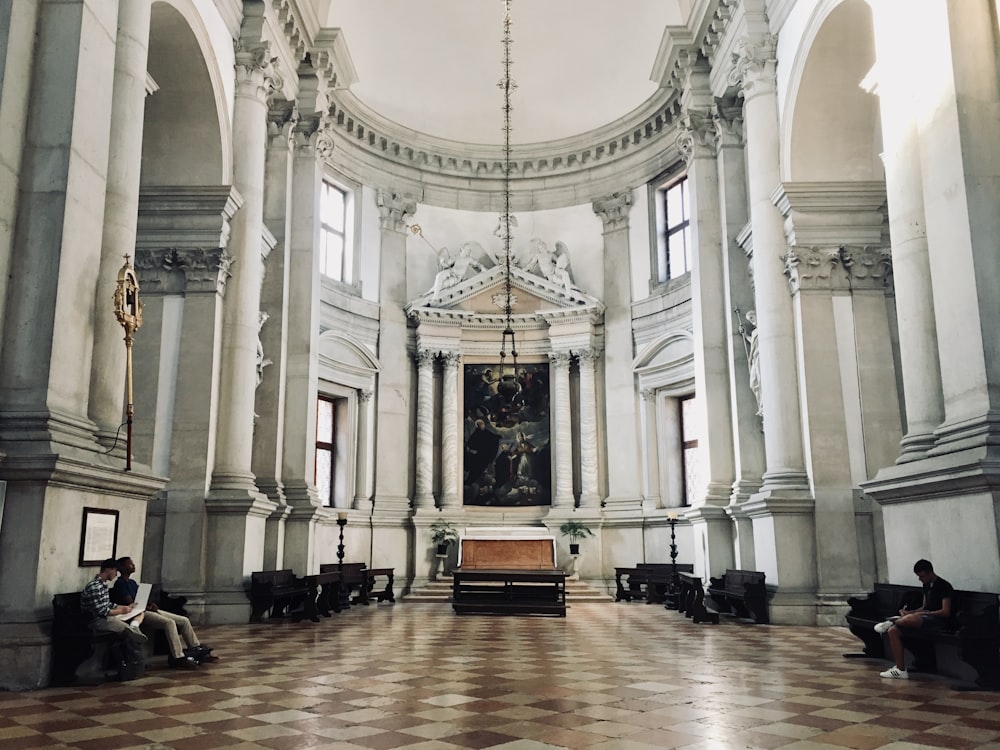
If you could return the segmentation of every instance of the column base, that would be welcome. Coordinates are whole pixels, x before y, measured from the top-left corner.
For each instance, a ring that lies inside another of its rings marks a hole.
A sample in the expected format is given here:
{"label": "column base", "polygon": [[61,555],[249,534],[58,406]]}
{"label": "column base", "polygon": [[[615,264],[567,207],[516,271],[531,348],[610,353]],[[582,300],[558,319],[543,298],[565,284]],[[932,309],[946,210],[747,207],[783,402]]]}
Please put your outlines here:
{"label": "column base", "polygon": [[707,583],[709,576],[719,576],[734,565],[732,521],[726,512],[725,508],[706,505],[686,510],[682,516],[691,524],[693,535],[693,548],[695,553],[694,570]]}

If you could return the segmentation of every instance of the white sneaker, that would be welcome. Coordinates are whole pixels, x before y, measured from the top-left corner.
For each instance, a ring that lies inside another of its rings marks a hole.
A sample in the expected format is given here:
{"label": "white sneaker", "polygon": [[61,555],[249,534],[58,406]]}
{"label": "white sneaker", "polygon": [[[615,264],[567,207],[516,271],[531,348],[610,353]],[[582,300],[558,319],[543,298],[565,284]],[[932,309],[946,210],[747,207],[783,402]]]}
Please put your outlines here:
{"label": "white sneaker", "polygon": [[880,673],[880,677],[892,679],[908,679],[909,675],[907,669],[900,669],[894,666],[893,667]]}
{"label": "white sneaker", "polygon": [[874,626],[874,631],[879,634],[885,634],[894,624],[891,620],[887,620],[882,622],[878,623]]}

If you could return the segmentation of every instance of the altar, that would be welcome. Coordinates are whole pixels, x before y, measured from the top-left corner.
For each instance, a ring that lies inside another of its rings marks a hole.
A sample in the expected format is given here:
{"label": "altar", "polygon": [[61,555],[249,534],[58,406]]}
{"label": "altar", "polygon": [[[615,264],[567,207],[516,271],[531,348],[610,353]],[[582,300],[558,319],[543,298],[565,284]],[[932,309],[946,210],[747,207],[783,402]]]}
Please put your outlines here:
{"label": "altar", "polygon": [[459,536],[458,567],[464,570],[481,569],[526,570],[552,570],[556,568],[556,541],[554,536],[536,528],[472,527]]}

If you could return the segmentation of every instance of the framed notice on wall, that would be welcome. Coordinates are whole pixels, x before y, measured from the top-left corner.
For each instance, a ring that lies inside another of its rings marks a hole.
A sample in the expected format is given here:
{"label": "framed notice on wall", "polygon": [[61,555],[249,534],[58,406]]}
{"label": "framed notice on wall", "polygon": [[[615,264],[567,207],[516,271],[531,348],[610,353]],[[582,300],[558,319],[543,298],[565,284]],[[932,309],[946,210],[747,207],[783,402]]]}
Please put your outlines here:
{"label": "framed notice on wall", "polygon": [[83,511],[83,515],[79,563],[80,567],[99,565],[103,560],[116,557],[119,514],[119,510],[100,509],[85,507]]}

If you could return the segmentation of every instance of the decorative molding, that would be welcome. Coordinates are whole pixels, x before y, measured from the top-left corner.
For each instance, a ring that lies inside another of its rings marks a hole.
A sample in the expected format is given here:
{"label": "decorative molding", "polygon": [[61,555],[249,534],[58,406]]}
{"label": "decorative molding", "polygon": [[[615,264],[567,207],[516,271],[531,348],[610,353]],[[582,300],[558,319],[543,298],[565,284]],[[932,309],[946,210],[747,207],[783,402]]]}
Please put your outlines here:
{"label": "decorative molding", "polygon": [[551,365],[556,368],[568,368],[571,360],[571,354],[568,352],[563,352],[549,352],[547,355]]}
{"label": "decorative molding", "polygon": [[847,270],[852,290],[883,290],[891,287],[893,279],[891,251],[889,247],[859,246],[846,246],[841,249],[842,260]]}
{"label": "decorative molding", "polygon": [[743,127],[744,123],[742,103],[732,99],[720,100],[716,102],[713,115],[717,138],[717,144],[718,148],[733,147],[741,147],[745,146]]}
{"label": "decorative molding", "polygon": [[805,290],[846,290],[850,288],[847,272],[841,257],[841,248],[795,246],[788,249],[788,253],[781,257],[785,264],[784,271],[792,294]]}
{"label": "decorative molding", "polygon": [[414,357],[419,369],[422,369],[433,365],[433,363],[438,353],[428,349],[421,349],[415,353]]}
{"label": "decorative molding", "polygon": [[461,353],[457,351],[441,351],[439,357],[444,369],[453,369],[457,367],[461,359]]}
{"label": "decorative molding", "polygon": [[288,148],[293,130],[298,120],[298,113],[293,101],[274,96],[269,103],[267,128],[268,148]]}
{"label": "decorative molding", "polygon": [[628,228],[629,222],[629,210],[632,204],[632,192],[624,192],[614,193],[594,201],[592,205],[594,212],[603,220],[605,233],[616,230]]}
{"label": "decorative molding", "polygon": [[732,67],[727,78],[730,85],[741,87],[746,98],[757,95],[776,91],[776,57],[777,37],[772,34],[762,34],[740,39],[737,43],[737,51],[732,54]]}
{"label": "decorative molding", "polygon": [[586,363],[591,366],[593,366],[603,353],[595,348],[588,348],[573,352],[581,364]]}
{"label": "decorative molding", "polygon": [[358,389],[357,395],[359,402],[364,403],[371,401],[375,391],[368,389]]}
{"label": "decorative molding", "polygon": [[701,113],[691,110],[685,110],[680,121],[680,133],[676,140],[677,147],[689,168],[694,158],[713,158],[716,153],[716,146],[718,135],[712,112]]}

